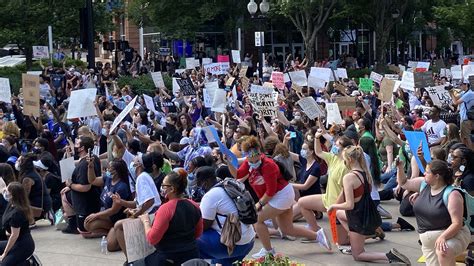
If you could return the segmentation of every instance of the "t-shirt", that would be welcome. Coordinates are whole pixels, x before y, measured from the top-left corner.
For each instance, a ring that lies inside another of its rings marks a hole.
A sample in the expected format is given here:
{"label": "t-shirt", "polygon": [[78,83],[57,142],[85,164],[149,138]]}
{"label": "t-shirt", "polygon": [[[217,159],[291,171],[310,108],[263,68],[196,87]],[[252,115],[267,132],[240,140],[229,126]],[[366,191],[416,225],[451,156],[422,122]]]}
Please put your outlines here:
{"label": "t-shirt", "polygon": [[42,85],[41,83],[39,87],[40,91],[40,96],[43,100],[44,99],[51,97],[50,90],[51,89],[49,85],[50,84],[44,83]]}
{"label": "t-shirt", "polygon": [[[395,159],[395,154],[399,153],[398,152],[398,147],[389,137],[385,136],[379,146],[378,152],[379,152],[382,162],[386,164],[388,161],[386,146],[392,146],[393,148],[393,154]],[[390,167],[392,166],[388,166],[386,167]]]}
{"label": "t-shirt", "polygon": [[319,163],[315,160],[309,169],[306,169],[307,161],[306,159],[300,156],[299,155],[299,160],[301,164],[301,167],[299,173],[298,171],[297,179],[297,183],[302,184],[304,184],[309,177],[311,175],[317,178],[317,180],[311,187],[304,191],[300,191],[300,194],[304,196],[308,195],[321,194],[320,179],[321,174],[320,167]]}
{"label": "t-shirt", "polygon": [[337,156],[331,153],[323,152],[321,157],[327,162],[328,168],[328,177],[326,191],[322,198],[323,204],[327,209],[331,205],[336,203],[336,201],[343,188],[343,179],[344,175],[348,173],[349,169],[345,166],[344,161]]}
{"label": "t-shirt", "polygon": [[[116,193],[119,194],[121,199],[128,200],[131,195],[129,187],[126,183],[120,180],[117,184],[112,184],[112,177],[108,174],[103,175],[104,186],[100,198],[103,211],[112,207],[113,203],[111,196]],[[118,220],[123,217],[123,212],[119,210],[119,213],[113,215],[109,218],[114,222]]]}
{"label": "t-shirt", "polygon": [[[126,164],[128,167],[132,163],[135,157],[135,156],[126,149],[125,150],[122,156],[122,159]],[[136,181],[129,173],[129,180],[130,190],[133,194],[135,191],[135,187]]]}
{"label": "t-shirt", "polygon": [[142,172],[137,178],[136,183],[136,198],[137,206],[141,206],[147,201],[154,198],[154,204],[145,212],[148,213],[161,205],[161,201],[160,196],[154,182],[153,178],[146,172]]}
{"label": "t-shirt", "polygon": [[446,135],[444,135],[444,130],[446,127],[446,123],[442,120],[437,121],[439,122],[434,122],[430,119],[421,127],[422,131],[426,133],[428,137],[428,144],[432,144],[437,142]]}
{"label": "t-shirt", "polygon": [[469,110],[473,105],[474,107],[474,92],[471,90],[467,90],[469,91],[464,92],[461,97],[460,100],[462,100],[464,102],[460,104],[460,121],[463,121],[468,120],[467,114],[467,110]]}
{"label": "t-shirt", "polygon": [[[71,189],[72,197],[72,203],[73,207],[77,214],[82,215],[88,215],[97,212],[100,208],[100,189],[95,186],[91,186],[90,190],[86,192],[79,192]],[[89,185],[88,176],[88,163],[86,159],[82,158],[77,165],[72,174],[72,183],[74,184]],[[96,176],[101,176],[101,171],[100,160],[94,155],[94,171]]]}
{"label": "t-shirt", "polygon": [[[234,214],[238,215],[238,212],[234,202],[227,194],[222,187],[214,187],[207,192],[203,197],[200,204],[200,207],[203,219],[214,221],[212,225],[212,229],[216,230],[219,234],[223,233],[221,228],[215,219],[219,219],[220,225],[223,226],[226,219],[226,215],[230,214]],[[241,233],[242,231],[241,239],[235,244],[240,245],[244,245],[250,243],[255,237],[255,232],[252,226],[253,225],[249,225],[241,223]]]}
{"label": "t-shirt", "polygon": [[8,232],[11,233],[11,227],[16,228],[20,228],[20,232],[19,235],[18,240],[20,240],[26,235],[30,234],[29,223],[25,214],[20,209],[16,208],[10,204],[9,203],[2,218],[2,228]]}

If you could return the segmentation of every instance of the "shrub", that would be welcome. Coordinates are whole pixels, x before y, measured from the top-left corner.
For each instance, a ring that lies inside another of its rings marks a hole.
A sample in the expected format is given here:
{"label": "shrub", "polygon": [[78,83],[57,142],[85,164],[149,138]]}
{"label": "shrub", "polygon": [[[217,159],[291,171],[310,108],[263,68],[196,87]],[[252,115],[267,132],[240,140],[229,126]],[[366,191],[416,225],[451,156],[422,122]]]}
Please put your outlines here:
{"label": "shrub", "polygon": [[[117,81],[117,85],[121,88],[126,85],[130,86],[135,95],[147,94],[154,97],[155,86],[153,81],[150,75],[142,75],[137,77],[128,76],[124,76],[120,77]],[[172,78],[167,75],[168,74],[163,74],[163,79],[165,86],[169,91],[172,87]]]}

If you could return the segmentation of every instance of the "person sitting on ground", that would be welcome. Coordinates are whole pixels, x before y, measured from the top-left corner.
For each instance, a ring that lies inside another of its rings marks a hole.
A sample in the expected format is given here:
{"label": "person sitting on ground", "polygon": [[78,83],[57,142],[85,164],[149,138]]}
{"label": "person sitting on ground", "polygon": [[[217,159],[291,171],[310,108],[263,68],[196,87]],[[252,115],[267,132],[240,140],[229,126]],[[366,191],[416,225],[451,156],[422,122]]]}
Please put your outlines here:
{"label": "person sitting on ground", "polygon": [[145,265],[180,265],[185,262],[192,259],[199,258],[199,251],[196,239],[200,237],[203,231],[203,223],[199,206],[191,200],[184,198],[187,181],[186,173],[183,169],[179,169],[178,172],[172,172],[165,177],[160,189],[160,193],[167,201],[158,210],[151,225],[150,216],[146,214],[140,216],[144,226],[147,240],[150,244],[155,246],[156,251],[145,258]]}

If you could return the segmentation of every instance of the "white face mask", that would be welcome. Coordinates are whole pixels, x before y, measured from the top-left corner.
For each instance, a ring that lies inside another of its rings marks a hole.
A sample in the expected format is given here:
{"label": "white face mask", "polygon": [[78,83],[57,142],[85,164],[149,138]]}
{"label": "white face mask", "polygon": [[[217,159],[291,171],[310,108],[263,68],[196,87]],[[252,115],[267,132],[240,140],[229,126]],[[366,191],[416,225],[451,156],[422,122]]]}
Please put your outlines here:
{"label": "white face mask", "polygon": [[5,201],[9,202],[11,200],[11,196],[7,190],[5,189],[2,194],[2,195],[5,200]]}
{"label": "white face mask", "polygon": [[21,162],[17,161],[15,163],[15,169],[18,171],[20,171],[20,163]]}

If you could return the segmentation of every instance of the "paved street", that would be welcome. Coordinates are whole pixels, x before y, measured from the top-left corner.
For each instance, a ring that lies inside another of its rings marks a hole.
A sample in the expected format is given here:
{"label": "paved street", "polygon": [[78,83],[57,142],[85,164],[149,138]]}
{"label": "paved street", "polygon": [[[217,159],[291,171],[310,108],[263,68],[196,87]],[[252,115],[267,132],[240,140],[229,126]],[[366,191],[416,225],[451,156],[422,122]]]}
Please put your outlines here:
{"label": "paved street", "polygon": [[[43,264],[46,265],[122,265],[125,259],[121,252],[117,252],[106,255],[100,254],[100,239],[84,239],[75,235],[65,235],[49,226],[44,221],[39,223],[39,226],[33,230],[33,235],[36,242],[36,252]],[[338,250],[331,253],[324,250],[317,244],[312,243],[308,244],[302,244],[298,240],[294,241],[272,239],[277,251],[290,256],[291,258],[307,265],[367,265],[367,263],[355,263],[351,256],[341,254]],[[413,264],[421,255],[421,249],[417,242],[419,235],[415,232],[388,232],[385,240],[381,241],[371,240],[367,242],[366,248],[371,251],[378,251],[385,252],[394,247],[408,256]],[[398,203],[395,201],[383,202],[384,207],[391,212],[394,217],[391,221],[396,221],[398,210]],[[321,223],[325,228],[329,229],[328,221],[325,216]],[[253,252],[258,251],[261,247],[260,243],[257,239]],[[414,218],[406,218],[410,223],[415,224]]]}

